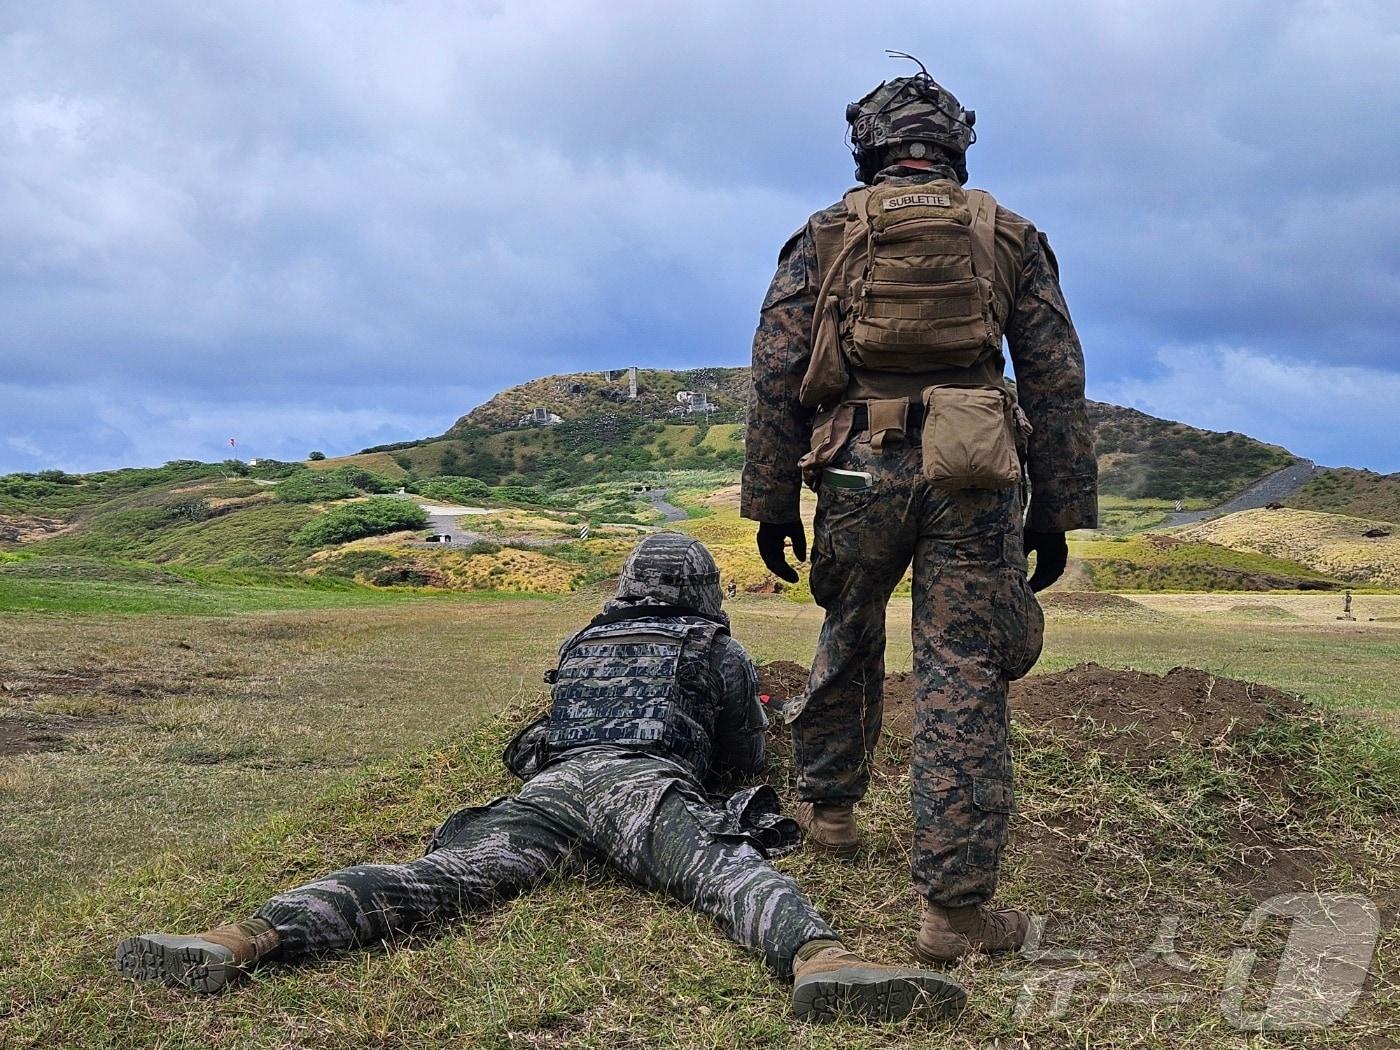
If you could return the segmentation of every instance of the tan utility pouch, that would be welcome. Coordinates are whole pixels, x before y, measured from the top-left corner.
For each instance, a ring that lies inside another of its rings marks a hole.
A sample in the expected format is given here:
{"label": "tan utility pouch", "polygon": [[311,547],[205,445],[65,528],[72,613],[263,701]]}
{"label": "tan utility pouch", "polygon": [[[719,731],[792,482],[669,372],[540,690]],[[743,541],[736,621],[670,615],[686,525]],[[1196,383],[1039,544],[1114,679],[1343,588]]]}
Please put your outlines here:
{"label": "tan utility pouch", "polygon": [[937,487],[956,490],[971,488],[996,489],[1014,486],[1021,481],[1021,465],[1013,432],[1013,402],[1007,391],[1000,387],[987,385],[933,385],[923,391],[925,414],[922,436],[923,472]]}
{"label": "tan utility pouch", "polygon": [[825,404],[830,405],[840,401],[849,383],[849,373],[845,358],[840,348],[839,296],[826,293],[814,321],[810,360],[799,391],[799,402],[809,408]]}
{"label": "tan utility pouch", "polygon": [[855,408],[854,404],[842,404],[833,411],[819,416],[812,432],[810,451],[798,462],[804,481],[812,490],[817,490],[822,471],[832,462],[848,440],[853,430]]}

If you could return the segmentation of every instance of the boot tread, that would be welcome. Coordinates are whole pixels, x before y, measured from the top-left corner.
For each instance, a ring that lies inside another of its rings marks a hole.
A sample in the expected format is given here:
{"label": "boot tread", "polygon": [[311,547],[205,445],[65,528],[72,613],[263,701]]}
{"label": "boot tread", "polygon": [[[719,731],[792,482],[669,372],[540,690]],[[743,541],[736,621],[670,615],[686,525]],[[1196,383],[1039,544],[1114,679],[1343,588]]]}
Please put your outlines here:
{"label": "boot tread", "polygon": [[217,994],[242,972],[234,963],[234,953],[225,946],[193,936],[146,934],[122,940],[117,949],[115,962],[118,972],[131,979],[187,989],[203,994]]}
{"label": "boot tread", "polygon": [[921,970],[856,964],[800,977],[794,983],[793,1002],[796,1018],[811,1022],[829,1022],[839,1018],[856,1016],[877,1021],[899,1020],[913,1014],[941,1018],[954,1016],[965,1006],[966,993],[957,983],[939,974]]}

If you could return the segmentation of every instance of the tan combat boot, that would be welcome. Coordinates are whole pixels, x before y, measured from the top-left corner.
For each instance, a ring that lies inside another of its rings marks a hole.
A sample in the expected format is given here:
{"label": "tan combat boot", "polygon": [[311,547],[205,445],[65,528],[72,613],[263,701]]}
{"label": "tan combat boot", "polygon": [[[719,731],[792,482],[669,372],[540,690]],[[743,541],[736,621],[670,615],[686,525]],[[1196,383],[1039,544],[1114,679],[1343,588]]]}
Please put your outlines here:
{"label": "tan combat boot", "polygon": [[925,906],[921,928],[916,939],[914,954],[920,961],[933,964],[951,962],[973,952],[994,953],[1016,951],[1024,943],[1029,926],[1029,914],[1015,909],[993,909],[982,903],[953,908],[930,905]]}
{"label": "tan combat boot", "polygon": [[276,950],[280,941],[276,930],[263,918],[249,918],[233,924],[220,926],[193,936],[146,934],[122,940],[117,949],[115,963],[120,974],[136,980],[157,982],[206,994],[216,994],[241,976],[256,963]]}
{"label": "tan combat boot", "polygon": [[873,963],[863,959],[834,939],[813,940],[802,946],[794,962],[793,1011],[798,1020],[813,1022],[831,1021],[839,1017],[859,1017],[880,1021],[898,1020],[914,1013],[928,1017],[952,1017],[964,1008],[967,994],[958,983],[935,971]]}
{"label": "tan combat boot", "polygon": [[852,805],[839,803],[801,802],[796,807],[795,818],[801,827],[808,842],[825,851],[838,856],[847,857],[854,855],[860,849],[861,837],[856,824]]}

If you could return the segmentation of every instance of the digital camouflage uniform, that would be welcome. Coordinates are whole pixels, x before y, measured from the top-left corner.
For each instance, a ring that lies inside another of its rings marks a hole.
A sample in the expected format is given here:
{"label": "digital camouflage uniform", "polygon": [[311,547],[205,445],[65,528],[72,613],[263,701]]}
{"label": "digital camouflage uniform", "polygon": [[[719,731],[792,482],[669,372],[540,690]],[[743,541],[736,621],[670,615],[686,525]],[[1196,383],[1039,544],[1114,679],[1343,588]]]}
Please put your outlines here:
{"label": "digital camouflage uniform", "polygon": [[787,876],[772,868],[765,855],[792,849],[799,838],[795,823],[778,815],[776,795],[764,786],[723,798],[707,798],[705,786],[725,776],[752,776],[765,768],[764,719],[753,663],[727,632],[714,561],[701,543],[665,532],[643,540],[627,563],[618,592],[595,623],[564,643],[553,689],[553,710],[515,738],[506,761],[526,782],[517,795],[456,813],[437,831],[427,855],[406,865],[356,865],[274,898],[257,913],[277,931],[281,961],[341,951],[456,917],[578,868],[586,860],[602,861],[646,889],[669,894],[715,919],[734,941],[758,953],[778,974],[788,974],[802,944],[835,935]]}
{"label": "digital camouflage uniform", "polygon": [[[819,487],[809,583],[826,614],[804,698],[790,707],[801,800],[855,803],[868,789],[868,759],[880,731],[886,604],[906,569],[913,565],[913,647],[917,683],[912,796],[914,819],[913,877],[918,890],[932,904],[954,907],[986,901],[993,893],[1012,802],[1007,703],[1007,682],[1027,672],[1039,654],[1044,620],[1026,581],[1021,491],[1013,488],[940,490],[923,477],[918,428],[912,425],[904,441],[873,450],[869,431],[852,433],[828,465],[872,474],[870,489]],[[1045,238],[1028,221],[998,205],[995,214],[996,280],[1007,310],[1003,331],[1015,371],[1019,404],[1032,426],[1026,458],[1031,496],[1028,529],[1057,533],[1096,525],[1096,468],[1085,406],[1083,354],[1060,289],[1056,261]],[[801,477],[798,462],[809,450],[815,413],[797,398],[809,361],[819,275],[816,230],[845,219],[844,201],[816,214],[783,246],[754,339],[741,514],[760,523],[798,520]],[[920,169],[895,163],[872,177],[874,185],[919,185],[939,180],[965,181],[959,164]],[[865,376],[869,393],[879,396],[880,376]],[[999,376],[1005,361],[997,352],[990,369]]]}

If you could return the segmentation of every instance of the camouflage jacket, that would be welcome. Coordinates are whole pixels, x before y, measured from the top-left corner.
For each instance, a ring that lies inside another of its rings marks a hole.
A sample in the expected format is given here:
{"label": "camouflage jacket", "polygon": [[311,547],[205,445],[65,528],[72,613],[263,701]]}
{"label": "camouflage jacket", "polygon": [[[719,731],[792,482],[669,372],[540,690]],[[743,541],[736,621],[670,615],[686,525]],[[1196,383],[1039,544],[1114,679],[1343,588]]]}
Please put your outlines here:
{"label": "camouflage jacket", "polygon": [[[1011,313],[1004,329],[1017,382],[1018,398],[1034,429],[1029,440],[1029,471],[1032,493],[1028,528],[1043,531],[1065,531],[1097,525],[1097,468],[1085,402],[1083,353],[1060,287],[1056,260],[1044,235],[1026,220],[1004,208],[997,207],[998,241],[1005,230],[1016,238],[1020,266]],[[764,300],[754,341],[741,503],[742,516],[758,521],[781,522],[797,520],[801,481],[797,462],[809,449],[813,412],[799,404],[798,390],[808,365],[816,293],[817,258],[810,221],[782,247],[776,272]],[[914,184],[955,177],[949,168],[923,170],[894,167],[877,176],[875,181]],[[812,218],[840,215],[844,206],[839,202]]]}

